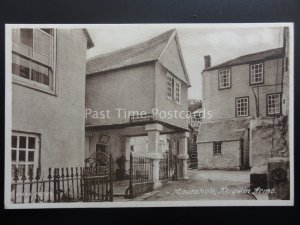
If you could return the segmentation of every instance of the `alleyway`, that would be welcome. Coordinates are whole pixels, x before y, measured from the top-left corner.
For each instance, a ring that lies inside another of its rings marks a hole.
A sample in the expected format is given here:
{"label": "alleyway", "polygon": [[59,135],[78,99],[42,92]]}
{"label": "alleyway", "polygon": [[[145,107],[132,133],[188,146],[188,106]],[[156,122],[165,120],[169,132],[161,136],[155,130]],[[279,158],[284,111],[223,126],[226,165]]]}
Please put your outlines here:
{"label": "alleyway", "polygon": [[247,193],[249,185],[249,171],[220,171],[216,170],[212,171],[208,171],[188,170],[190,180],[182,181],[174,181],[170,182],[160,189],[151,193],[147,193],[141,196],[134,199],[134,201],[142,200],[145,201],[166,201],[173,200],[177,201],[184,200],[251,200],[255,199],[251,194]]}

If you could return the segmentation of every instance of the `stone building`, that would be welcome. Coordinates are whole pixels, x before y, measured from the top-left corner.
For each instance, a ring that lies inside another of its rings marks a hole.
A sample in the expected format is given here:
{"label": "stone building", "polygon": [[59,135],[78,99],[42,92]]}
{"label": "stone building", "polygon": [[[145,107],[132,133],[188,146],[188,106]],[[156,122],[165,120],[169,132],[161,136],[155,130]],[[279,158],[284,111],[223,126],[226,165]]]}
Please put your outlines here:
{"label": "stone building", "polygon": [[200,126],[197,143],[198,153],[198,164],[199,168],[212,169],[240,169],[266,166],[268,158],[272,148],[272,144],[263,145],[267,148],[267,153],[262,153],[262,139],[253,142],[255,133],[253,131],[251,124],[254,123],[256,118],[260,119],[265,118],[271,120],[282,116],[287,115],[287,96],[282,93],[287,84],[283,82],[285,67],[285,48],[278,48],[246,55],[245,55],[215,66],[211,66],[210,56],[205,56],[205,62],[206,68],[202,71],[203,91],[203,107],[213,115],[210,119],[204,118]]}
{"label": "stone building", "polygon": [[[106,54],[95,57],[87,61],[86,90],[86,106],[87,110],[86,131],[86,158],[97,151],[101,151],[112,154],[114,163],[118,157],[124,156],[128,163],[133,138],[143,136],[147,138],[145,148],[145,155],[153,158],[153,181],[159,185],[159,162],[162,156],[160,146],[160,135],[171,134],[176,137],[179,148],[172,148],[179,161],[178,177],[187,178],[187,156],[188,119],[177,119],[173,117],[165,117],[163,112],[188,111],[188,90],[190,84],[188,75],[186,71],[176,30],[171,30],[142,43],[131,46]],[[110,140],[105,143],[99,141],[104,137]]]}
{"label": "stone building", "polygon": [[25,167],[26,177],[30,169],[42,168],[43,175],[47,172],[49,167],[56,167],[77,166],[84,165],[84,161],[85,111],[85,82],[86,60],[86,49],[92,47],[93,43],[88,33],[85,29],[39,29],[12,29],[12,68],[11,72],[12,80],[12,140],[11,144],[12,168],[12,174],[17,167],[21,173]]}

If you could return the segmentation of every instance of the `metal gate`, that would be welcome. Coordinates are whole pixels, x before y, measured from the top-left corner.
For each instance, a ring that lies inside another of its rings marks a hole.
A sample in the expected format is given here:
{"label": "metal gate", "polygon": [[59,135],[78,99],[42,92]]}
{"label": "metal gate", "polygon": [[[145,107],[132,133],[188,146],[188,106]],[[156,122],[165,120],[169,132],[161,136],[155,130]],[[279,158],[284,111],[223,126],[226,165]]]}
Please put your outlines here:
{"label": "metal gate", "polygon": [[[144,188],[136,188],[139,186],[144,186],[140,184],[152,183],[153,179],[153,163],[151,158],[149,157],[133,157],[132,152],[130,155],[129,181],[129,185],[125,193],[125,198],[132,198],[137,195],[142,194],[146,191],[142,189]],[[134,189],[133,191],[134,187],[136,187],[135,190]]]}
{"label": "metal gate", "polygon": [[96,152],[88,158],[85,162],[85,168],[83,172],[82,182],[83,196],[83,201],[90,202],[109,201],[113,201],[113,175],[112,160],[112,156],[110,153],[109,155],[103,152]]}
{"label": "metal gate", "polygon": [[176,156],[171,153],[172,152],[165,152],[163,155],[162,159],[160,161],[159,179],[162,180],[168,180],[166,179],[176,180],[177,178],[177,163]]}

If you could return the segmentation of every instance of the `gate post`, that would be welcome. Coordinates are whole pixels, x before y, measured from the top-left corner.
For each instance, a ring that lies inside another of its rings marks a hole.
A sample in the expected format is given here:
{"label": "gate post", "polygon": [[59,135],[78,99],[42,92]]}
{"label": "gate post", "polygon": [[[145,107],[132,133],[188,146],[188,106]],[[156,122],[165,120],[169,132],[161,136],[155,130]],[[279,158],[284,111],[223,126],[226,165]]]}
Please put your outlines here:
{"label": "gate post", "polygon": [[110,173],[109,171],[110,175],[109,173],[110,179],[110,200],[112,203],[113,199],[113,167],[112,162],[113,164],[112,158],[112,154],[110,154],[109,157]]}
{"label": "gate post", "polygon": [[189,137],[189,133],[188,132],[184,132],[177,135],[177,136],[179,139],[179,155],[177,155],[177,164],[178,162],[177,169],[178,167],[177,175],[178,179],[188,179],[187,170],[187,160],[189,157],[187,153],[188,143],[188,142],[187,138]]}
{"label": "gate post", "polygon": [[159,145],[160,133],[163,129],[163,127],[161,124],[157,123],[153,124],[149,124],[145,125],[145,131],[147,131],[148,135],[148,154],[152,161],[152,170],[153,168],[152,175],[154,177],[152,177],[154,184],[154,189],[156,189],[160,187],[161,185],[161,183],[159,179],[159,169],[160,171],[159,164],[161,157],[162,159],[162,155],[159,151]]}

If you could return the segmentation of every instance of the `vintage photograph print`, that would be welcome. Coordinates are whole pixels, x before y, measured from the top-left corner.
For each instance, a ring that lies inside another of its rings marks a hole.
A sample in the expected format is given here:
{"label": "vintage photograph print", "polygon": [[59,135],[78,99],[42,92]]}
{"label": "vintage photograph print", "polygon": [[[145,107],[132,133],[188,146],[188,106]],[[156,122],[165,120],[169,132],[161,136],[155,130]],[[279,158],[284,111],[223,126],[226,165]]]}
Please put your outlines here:
{"label": "vintage photograph print", "polygon": [[6,24],[6,84],[5,208],[156,207],[195,206],[288,206],[294,205],[293,122],[293,56],[293,23],[257,23],[253,24],[85,24],[76,25]]}

